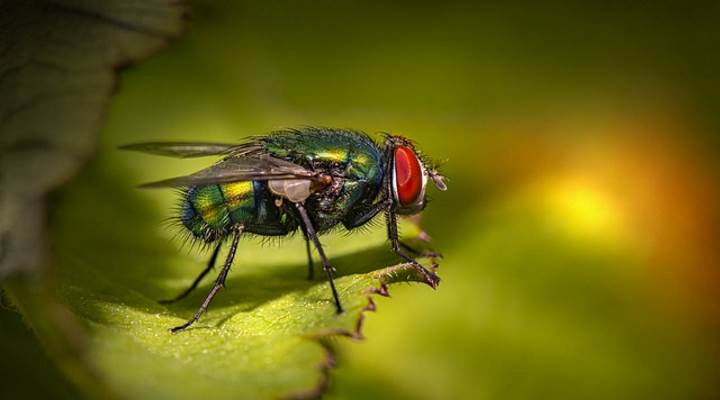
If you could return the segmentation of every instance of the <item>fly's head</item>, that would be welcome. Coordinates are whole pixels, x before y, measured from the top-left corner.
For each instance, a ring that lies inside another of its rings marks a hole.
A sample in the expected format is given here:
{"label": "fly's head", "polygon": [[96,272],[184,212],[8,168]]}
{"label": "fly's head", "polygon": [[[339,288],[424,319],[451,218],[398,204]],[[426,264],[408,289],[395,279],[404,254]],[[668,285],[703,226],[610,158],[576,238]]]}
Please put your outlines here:
{"label": "fly's head", "polygon": [[435,167],[425,160],[410,141],[400,136],[386,136],[383,159],[387,163],[386,171],[388,171],[386,187],[393,202],[395,212],[402,215],[408,215],[415,214],[423,210],[427,203],[426,188],[429,179],[440,190],[444,192],[447,188],[443,176],[438,173]]}

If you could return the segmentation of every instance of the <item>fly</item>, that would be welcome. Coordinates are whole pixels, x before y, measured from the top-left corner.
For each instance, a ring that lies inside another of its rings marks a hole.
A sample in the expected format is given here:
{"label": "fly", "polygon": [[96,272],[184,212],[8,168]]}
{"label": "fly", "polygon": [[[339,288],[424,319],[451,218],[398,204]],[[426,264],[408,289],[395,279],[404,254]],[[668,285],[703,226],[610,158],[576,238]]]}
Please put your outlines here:
{"label": "fly", "polygon": [[427,203],[426,186],[429,179],[440,190],[447,190],[442,176],[424,160],[411,142],[400,136],[387,135],[382,146],[362,132],[344,129],[307,127],[273,132],[265,136],[254,137],[242,144],[170,142],[155,142],[126,145],[122,149],[182,158],[209,156],[222,156],[221,160],[209,167],[192,174],[150,183],[140,186],[148,188],[173,187],[182,189],[181,210],[177,218],[193,238],[215,246],[208,264],[188,289],[166,303],[176,302],[190,294],[213,267],[223,243],[230,238],[231,245],[223,266],[204,302],[190,320],[170,330],[176,332],[186,329],[198,320],[224,285],[235,255],[240,237],[245,233],[266,236],[285,236],[300,229],[305,236],[308,259],[308,278],[313,280],[313,265],[310,253],[311,241],[319,254],[333,297],[337,314],[344,311],[333,280],[334,269],[326,256],[318,236],[341,224],[348,230],[364,225],[380,213],[385,213],[388,235],[394,252],[416,269],[433,289],[439,284],[439,277],[416,261],[414,257],[423,254],[398,240],[397,215],[409,215],[421,212]]}

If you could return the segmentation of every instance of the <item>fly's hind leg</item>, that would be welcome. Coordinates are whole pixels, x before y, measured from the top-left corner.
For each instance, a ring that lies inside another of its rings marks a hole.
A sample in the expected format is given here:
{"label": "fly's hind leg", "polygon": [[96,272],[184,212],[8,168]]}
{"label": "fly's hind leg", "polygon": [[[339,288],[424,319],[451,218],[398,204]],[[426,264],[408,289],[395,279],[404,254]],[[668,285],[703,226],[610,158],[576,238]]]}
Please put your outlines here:
{"label": "fly's hind leg", "polygon": [[295,203],[302,219],[305,230],[309,239],[312,240],[317,250],[322,262],[324,271],[325,271],[334,299],[337,313],[339,314],[343,312],[343,311],[336,288],[334,284],[332,273],[333,273],[333,268],[326,256],[318,238],[315,230],[304,206],[302,203]]}
{"label": "fly's hind leg", "polygon": [[166,300],[160,300],[159,303],[164,304],[171,304],[179,301],[187,297],[192,291],[196,289],[199,284],[210,271],[214,268],[222,243],[221,241],[215,248],[211,256],[205,269],[198,275],[194,281],[191,286],[174,298]]}
{"label": "fly's hind leg", "polygon": [[237,248],[239,240],[243,230],[243,226],[239,226],[234,229],[234,237],[225,262],[211,290],[201,306],[190,320],[188,320],[185,324],[172,328],[170,332],[174,333],[183,330],[194,324],[207,309],[214,298],[220,290],[225,286],[225,282],[234,258]]}

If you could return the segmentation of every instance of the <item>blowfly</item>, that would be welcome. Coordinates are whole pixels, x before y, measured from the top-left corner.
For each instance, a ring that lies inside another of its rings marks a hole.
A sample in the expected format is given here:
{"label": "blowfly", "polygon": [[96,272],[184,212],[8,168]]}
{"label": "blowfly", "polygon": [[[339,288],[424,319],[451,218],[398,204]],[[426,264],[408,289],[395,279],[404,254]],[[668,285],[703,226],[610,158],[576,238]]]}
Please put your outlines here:
{"label": "blowfly", "polygon": [[183,299],[193,290],[213,267],[221,247],[229,239],[231,244],[226,260],[205,300],[192,318],[182,325],[172,328],[172,332],[184,330],[199,319],[224,284],[233,261],[240,237],[245,233],[266,236],[286,236],[300,229],[305,237],[309,268],[308,277],[313,280],[313,267],[310,249],[311,242],[317,250],[332,293],[337,314],[344,311],[332,278],[334,270],[324,251],[318,236],[341,224],[349,230],[362,226],[381,213],[385,214],[389,240],[395,253],[414,266],[428,284],[435,288],[439,282],[438,276],[417,262],[414,257],[424,254],[399,241],[396,215],[418,214],[426,206],[426,185],[429,179],[440,190],[447,190],[443,178],[429,162],[425,161],[413,144],[403,137],[386,135],[382,146],[362,132],[344,129],[308,127],[277,131],[264,136],[256,136],[241,144],[174,142],[158,142],[131,144],[120,148],[154,154],[181,158],[211,156],[222,156],[221,160],[209,167],[192,174],[146,184],[140,187],[152,188],[167,187],[180,188],[182,194],[179,221],[192,237],[214,247],[209,263],[188,289],[166,304]]}

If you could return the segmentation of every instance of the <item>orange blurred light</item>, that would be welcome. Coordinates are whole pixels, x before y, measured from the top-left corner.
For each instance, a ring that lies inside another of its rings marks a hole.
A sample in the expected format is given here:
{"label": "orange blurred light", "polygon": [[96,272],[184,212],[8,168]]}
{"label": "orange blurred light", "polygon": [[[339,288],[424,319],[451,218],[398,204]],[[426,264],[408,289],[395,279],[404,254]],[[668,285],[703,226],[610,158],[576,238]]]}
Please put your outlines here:
{"label": "orange blurred light", "polygon": [[498,129],[505,141],[493,148],[488,146],[487,154],[493,157],[488,171],[497,171],[496,180],[506,187],[530,187],[529,192],[522,192],[524,198],[534,198],[547,220],[550,229],[557,229],[571,239],[588,240],[628,255],[639,262],[632,265],[643,269],[639,273],[666,305],[679,308],[681,313],[700,315],[720,324],[720,247],[717,243],[720,236],[720,187],[713,155],[696,138],[703,137],[701,127],[693,126],[680,114],[669,109],[659,109],[612,116],[563,120],[555,116],[551,119],[512,124],[504,129]]}

